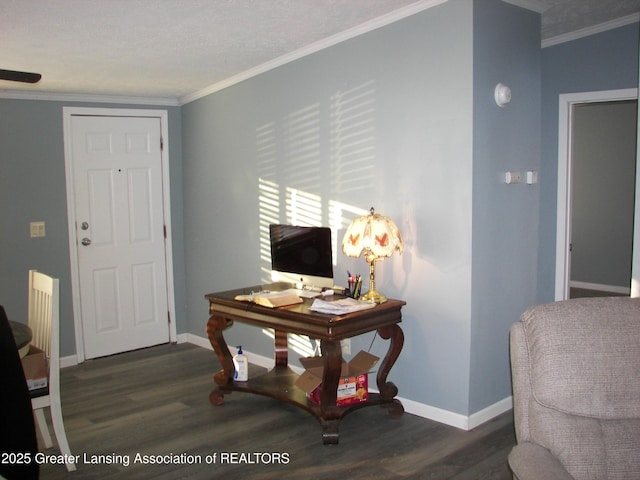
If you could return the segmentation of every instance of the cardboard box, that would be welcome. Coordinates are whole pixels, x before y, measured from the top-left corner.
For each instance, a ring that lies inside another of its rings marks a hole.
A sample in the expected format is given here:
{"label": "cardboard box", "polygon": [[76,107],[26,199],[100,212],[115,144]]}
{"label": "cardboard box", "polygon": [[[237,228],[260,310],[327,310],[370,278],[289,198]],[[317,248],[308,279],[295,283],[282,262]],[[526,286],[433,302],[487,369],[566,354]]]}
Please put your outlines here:
{"label": "cardboard box", "polygon": [[[361,350],[349,363],[343,362],[341,372],[341,377],[338,385],[336,406],[343,406],[368,401],[368,372],[378,362],[378,357]],[[306,371],[296,380],[295,385],[305,391],[308,399],[316,404],[320,404],[321,388],[324,367],[322,356],[299,358]]]}
{"label": "cardboard box", "polygon": [[48,387],[47,360],[44,352],[31,344],[28,354],[21,359],[28,387],[30,391]]}

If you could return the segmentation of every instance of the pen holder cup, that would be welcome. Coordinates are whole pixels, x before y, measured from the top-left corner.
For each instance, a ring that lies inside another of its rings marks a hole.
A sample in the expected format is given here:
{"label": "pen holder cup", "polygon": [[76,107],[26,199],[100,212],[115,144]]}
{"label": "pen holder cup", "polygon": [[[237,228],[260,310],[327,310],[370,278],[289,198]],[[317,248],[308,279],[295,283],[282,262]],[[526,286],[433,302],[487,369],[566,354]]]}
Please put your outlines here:
{"label": "pen holder cup", "polygon": [[355,280],[348,279],[348,290],[344,293],[348,296],[352,298],[353,298],[355,292],[356,282]]}

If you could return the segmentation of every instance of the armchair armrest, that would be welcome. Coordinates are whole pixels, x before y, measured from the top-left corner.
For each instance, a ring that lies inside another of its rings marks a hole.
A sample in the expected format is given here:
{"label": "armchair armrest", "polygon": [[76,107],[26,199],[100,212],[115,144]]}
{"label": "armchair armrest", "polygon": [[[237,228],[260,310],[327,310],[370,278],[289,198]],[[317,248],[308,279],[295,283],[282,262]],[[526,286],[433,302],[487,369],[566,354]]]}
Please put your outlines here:
{"label": "armchair armrest", "polygon": [[508,457],[509,465],[514,475],[517,480],[537,480],[541,479],[550,480],[575,480],[565,469],[558,459],[552,455],[550,451],[538,445],[528,442],[524,442],[515,446],[510,453]]}

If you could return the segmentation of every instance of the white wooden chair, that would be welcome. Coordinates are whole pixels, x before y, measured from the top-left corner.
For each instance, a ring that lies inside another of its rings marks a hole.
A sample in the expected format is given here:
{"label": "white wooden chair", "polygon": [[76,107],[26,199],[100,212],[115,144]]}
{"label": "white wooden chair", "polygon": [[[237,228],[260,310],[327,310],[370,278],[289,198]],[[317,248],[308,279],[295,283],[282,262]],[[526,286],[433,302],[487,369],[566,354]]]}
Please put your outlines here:
{"label": "white wooden chair", "polygon": [[[45,352],[49,360],[49,369],[48,388],[43,392],[38,391],[32,392],[32,406],[38,427],[46,448],[51,448],[53,444],[47,425],[43,409],[49,406],[55,436],[61,453],[67,458],[71,458],[71,452],[68,444],[63,421],[60,396],[59,373],[60,368],[59,359],[59,280],[40,273],[35,270],[29,270],[28,323],[33,335],[31,344]],[[66,466],[67,470],[71,471],[76,469],[74,462],[67,462]]]}

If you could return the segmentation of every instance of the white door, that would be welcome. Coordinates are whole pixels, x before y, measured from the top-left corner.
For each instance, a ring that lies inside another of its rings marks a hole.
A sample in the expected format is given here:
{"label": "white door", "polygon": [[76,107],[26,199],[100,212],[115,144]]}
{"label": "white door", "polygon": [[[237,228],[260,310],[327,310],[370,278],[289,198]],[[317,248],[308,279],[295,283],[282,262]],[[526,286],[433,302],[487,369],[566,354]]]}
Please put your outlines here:
{"label": "white door", "polygon": [[72,165],[79,282],[84,354],[85,358],[92,358],[168,342],[169,338],[166,267],[164,241],[163,189],[161,151],[161,127],[159,118],[71,115],[71,153]]}

